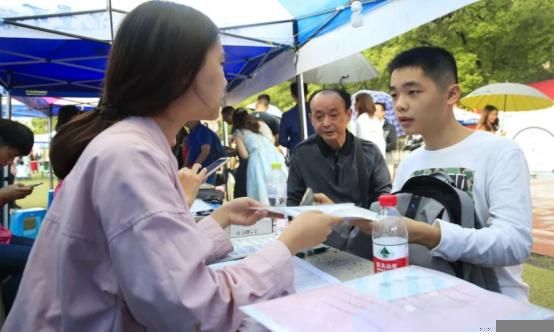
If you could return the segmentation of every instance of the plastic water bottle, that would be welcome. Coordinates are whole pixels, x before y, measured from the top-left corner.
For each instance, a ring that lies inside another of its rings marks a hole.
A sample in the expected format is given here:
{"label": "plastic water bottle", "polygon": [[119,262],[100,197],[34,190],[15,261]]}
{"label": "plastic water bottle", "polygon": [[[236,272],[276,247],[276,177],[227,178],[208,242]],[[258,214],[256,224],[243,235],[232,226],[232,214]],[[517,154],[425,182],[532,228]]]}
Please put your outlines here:
{"label": "plastic water bottle", "polygon": [[396,208],[398,198],[394,195],[383,195],[379,197],[379,202],[381,209],[379,216],[379,220],[373,225],[372,241],[373,239],[374,272],[376,273],[403,267],[409,264],[408,232],[404,220]]}
{"label": "plastic water bottle", "polygon": [[[269,205],[275,207],[281,207],[286,206],[287,194],[287,177],[285,173],[282,169],[282,165],[279,163],[272,163],[272,169],[267,180],[267,189],[268,193]],[[285,218],[272,218],[272,231],[275,236],[279,236],[288,225],[288,220],[285,216]]]}

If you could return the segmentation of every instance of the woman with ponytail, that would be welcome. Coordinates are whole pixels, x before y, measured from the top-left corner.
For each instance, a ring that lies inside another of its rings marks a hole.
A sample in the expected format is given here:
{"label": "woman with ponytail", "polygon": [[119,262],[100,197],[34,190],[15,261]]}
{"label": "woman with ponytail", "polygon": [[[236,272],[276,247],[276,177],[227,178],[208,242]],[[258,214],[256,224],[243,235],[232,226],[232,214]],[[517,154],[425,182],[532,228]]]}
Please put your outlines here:
{"label": "woman with ponytail", "polygon": [[[179,130],[188,121],[217,119],[226,83],[222,66],[224,57],[216,25],[207,17],[193,8],[169,2],[151,1],[142,4],[126,15],[119,28],[111,50],[104,82],[103,101],[97,110],[81,116],[61,127],[52,144],[51,159],[54,171],[64,182],[46,217],[29,258],[15,302],[2,331],[184,331],[195,330],[228,331],[237,330],[243,317],[238,307],[292,292],[293,267],[291,257],[300,250],[316,245],[325,240],[337,219],[323,214],[307,213],[297,217],[278,239],[236,265],[217,271],[205,266],[230,252],[233,248],[224,229],[229,225],[250,225],[267,215],[259,209],[261,204],[247,197],[226,203],[199,223],[195,222],[186,202],[190,189],[180,175],[171,147]],[[204,169],[194,176],[205,177]],[[195,174],[199,168],[197,164],[192,170]]]}

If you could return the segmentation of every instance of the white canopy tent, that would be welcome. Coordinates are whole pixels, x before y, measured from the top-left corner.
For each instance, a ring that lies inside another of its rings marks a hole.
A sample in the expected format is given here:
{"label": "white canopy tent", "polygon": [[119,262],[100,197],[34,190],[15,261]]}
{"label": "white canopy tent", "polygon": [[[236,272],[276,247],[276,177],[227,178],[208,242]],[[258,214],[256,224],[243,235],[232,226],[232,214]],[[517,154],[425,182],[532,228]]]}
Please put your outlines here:
{"label": "white canopy tent", "polygon": [[[472,0],[425,0],[380,0],[362,1],[361,20],[364,25],[354,28],[350,23],[352,14],[349,0],[211,0],[177,0],[200,10],[208,15],[220,27],[222,39],[228,57],[225,68],[229,84],[227,102],[232,104],[267,88],[310,70],[346,57],[386,41],[407,31],[476,1]],[[144,1],[140,0],[77,1],[63,0],[13,0],[4,2],[0,8],[0,17],[4,20],[0,24],[0,82],[16,95],[23,95],[30,90],[43,92],[51,96],[65,92],[67,96],[90,96],[99,93],[110,41],[125,14]],[[78,39],[98,44],[70,44],[65,53],[45,54],[36,47],[46,48],[61,41],[74,41]],[[34,44],[22,45],[30,39],[34,40]],[[75,52],[78,46],[83,52]]]}

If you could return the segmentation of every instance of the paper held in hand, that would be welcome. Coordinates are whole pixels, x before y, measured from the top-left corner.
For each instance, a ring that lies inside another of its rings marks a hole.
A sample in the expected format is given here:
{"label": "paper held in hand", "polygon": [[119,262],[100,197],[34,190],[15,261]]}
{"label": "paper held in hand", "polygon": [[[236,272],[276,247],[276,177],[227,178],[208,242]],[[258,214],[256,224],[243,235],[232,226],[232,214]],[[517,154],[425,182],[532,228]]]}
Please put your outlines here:
{"label": "paper held in hand", "polygon": [[333,216],[342,218],[346,221],[358,220],[375,221],[379,219],[378,213],[354,205],[354,203],[339,203],[341,204],[317,205],[298,206],[276,207],[265,207],[261,209],[277,215],[286,215],[294,218],[303,212],[310,211],[318,211]]}

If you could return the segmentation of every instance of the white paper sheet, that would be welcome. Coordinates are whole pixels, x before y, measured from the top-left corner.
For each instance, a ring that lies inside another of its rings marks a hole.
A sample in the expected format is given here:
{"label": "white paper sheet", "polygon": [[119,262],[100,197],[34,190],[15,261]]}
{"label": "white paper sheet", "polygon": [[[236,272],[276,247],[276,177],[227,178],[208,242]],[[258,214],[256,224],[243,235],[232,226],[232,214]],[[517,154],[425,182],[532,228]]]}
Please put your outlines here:
{"label": "white paper sheet", "polygon": [[355,220],[361,220],[374,221],[379,219],[378,213],[356,206],[352,203],[343,203],[339,204],[321,205],[298,206],[276,207],[269,207],[265,208],[267,211],[279,214],[284,214],[288,216],[295,217],[303,212],[310,211],[319,211],[326,214],[342,218],[346,221]]}

